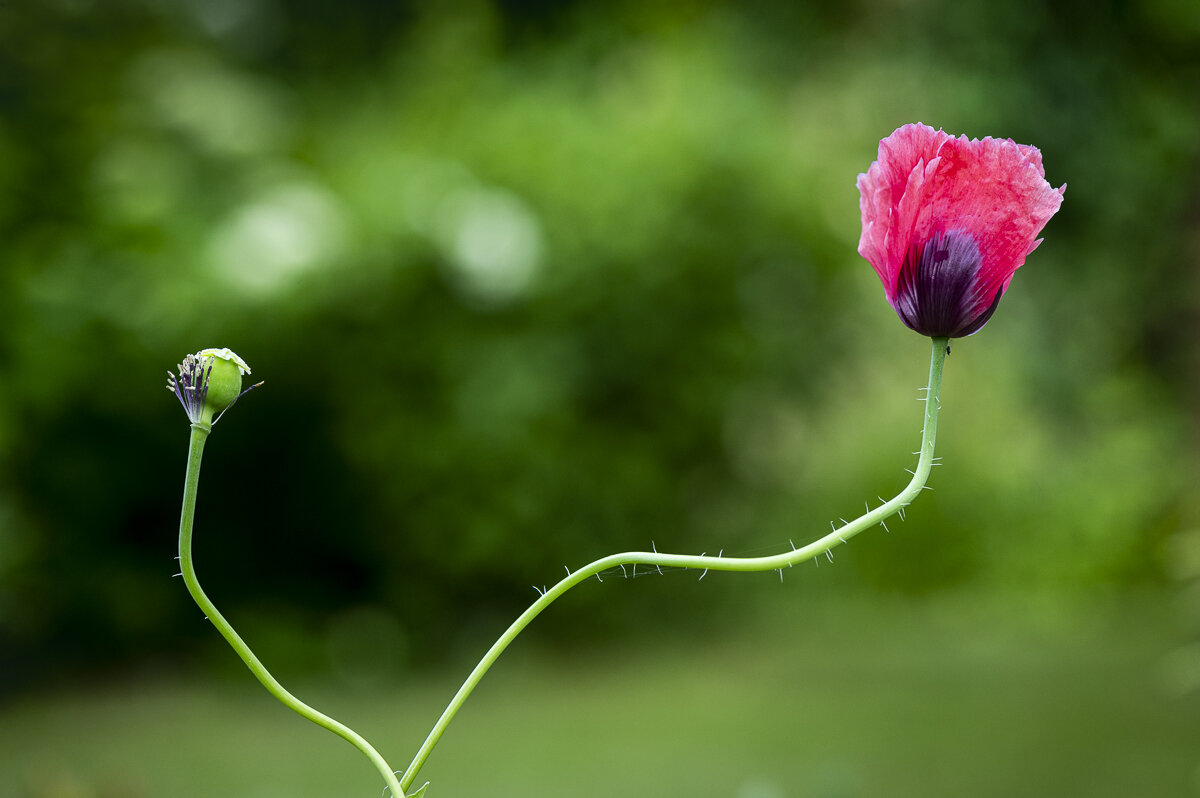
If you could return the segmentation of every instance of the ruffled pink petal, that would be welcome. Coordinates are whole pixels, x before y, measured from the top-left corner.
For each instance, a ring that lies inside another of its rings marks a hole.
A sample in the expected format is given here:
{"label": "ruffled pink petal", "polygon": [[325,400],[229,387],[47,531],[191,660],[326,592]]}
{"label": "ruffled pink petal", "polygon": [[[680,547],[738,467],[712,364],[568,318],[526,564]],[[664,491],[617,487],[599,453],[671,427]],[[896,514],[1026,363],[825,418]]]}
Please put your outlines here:
{"label": "ruffled pink petal", "polygon": [[1039,151],[1035,148],[990,138],[972,141],[960,136],[941,148],[941,166],[933,179],[934,187],[930,200],[932,223],[930,233],[960,231],[974,235],[982,255],[982,264],[978,280],[978,308],[989,306],[997,294],[1006,290],[1014,274],[1037,244],[1037,236],[1062,203],[1065,186],[1054,190],[1045,179]]}
{"label": "ruffled pink petal", "polygon": [[1040,150],[1008,140],[956,138],[920,123],[902,126],[880,142],[878,158],[858,180],[863,227],[858,250],[880,276],[888,301],[896,307],[898,278],[906,259],[937,235],[962,232],[971,236],[979,246],[981,264],[968,301],[979,314],[990,311],[1030,252],[1038,245],[1037,235],[1060,206],[1065,186],[1055,190],[1045,180]]}
{"label": "ruffled pink petal", "polygon": [[880,142],[878,158],[858,180],[863,227],[858,251],[875,269],[884,285],[889,302],[894,297],[896,281],[908,247],[911,235],[921,213],[926,194],[925,185],[928,166],[934,166],[940,147],[951,138],[948,134],[918,123],[905,125]]}

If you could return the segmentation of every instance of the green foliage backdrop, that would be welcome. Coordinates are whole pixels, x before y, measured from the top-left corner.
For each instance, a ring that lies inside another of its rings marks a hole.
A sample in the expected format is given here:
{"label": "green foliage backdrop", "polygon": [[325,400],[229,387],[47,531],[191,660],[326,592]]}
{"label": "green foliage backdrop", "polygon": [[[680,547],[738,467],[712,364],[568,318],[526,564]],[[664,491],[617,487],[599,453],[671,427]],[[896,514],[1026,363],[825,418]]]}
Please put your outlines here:
{"label": "green foliage backdrop", "polygon": [[[986,330],[957,344],[948,365],[941,451],[947,464],[905,525],[856,543],[839,556],[837,590],[919,593],[968,587],[1066,600],[1085,593],[1166,582],[1172,556],[1195,538],[1200,304],[1196,219],[1200,189],[1200,11],[1192,2],[824,3],[329,3],[57,0],[0,5],[0,662],[6,690],[59,673],[187,651],[207,637],[171,567],[188,428],[161,382],[186,351],[232,346],[267,383],[220,423],[209,445],[198,519],[198,564],[211,593],[259,634],[290,640],[303,663],[313,631],[344,623],[386,624],[412,664],[437,658],[479,622],[512,615],[564,566],[622,549],[776,551],[902,485],[917,435],[927,345],[895,319],[869,266],[857,256],[857,176],[874,158],[877,140],[908,121],[1039,145],[1052,184],[1068,183],[1065,204]],[[613,586],[581,593],[549,629],[631,629],[645,616],[645,594]],[[659,617],[685,624],[720,610],[719,589],[653,605]]]}

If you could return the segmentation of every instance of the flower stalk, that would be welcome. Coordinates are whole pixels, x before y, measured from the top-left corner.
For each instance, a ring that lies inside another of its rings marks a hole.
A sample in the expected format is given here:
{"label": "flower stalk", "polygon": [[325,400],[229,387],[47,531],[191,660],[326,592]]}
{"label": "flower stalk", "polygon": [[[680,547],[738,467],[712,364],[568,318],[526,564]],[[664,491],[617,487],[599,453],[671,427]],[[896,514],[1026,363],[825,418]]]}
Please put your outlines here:
{"label": "flower stalk", "polygon": [[777,555],[745,558],[684,555],[653,552],[626,552],[607,556],[573,572],[548,589],[523,613],[514,621],[479,661],[441,715],[400,780],[402,789],[408,788],[454,717],[486,673],[504,651],[537,616],[571,588],[610,569],[628,565],[634,565],[744,572],[754,572],[779,570],[827,553],[865,530],[882,523],[908,506],[925,487],[934,464],[934,460],[943,368],[949,349],[949,337],[933,337],[929,378],[924,399],[925,406],[921,448],[918,463],[907,486],[893,498],[809,544]]}
{"label": "flower stalk", "polygon": [[[307,705],[285,689],[271,674],[204,592],[197,578],[192,551],[193,528],[203,450],[213,424],[211,403],[206,402],[210,389],[208,378],[212,368],[211,357],[208,364],[190,355],[180,367],[181,375],[177,382],[173,376],[172,383],[192,422],[180,521],[179,542],[179,560],[182,578],[191,597],[207,618],[272,696],[301,716],[343,738],[366,756],[378,770],[394,796],[404,796],[396,775],[383,757],[360,735],[345,725]],[[227,387],[223,406],[217,409],[223,411],[241,396],[239,376],[237,385]]]}

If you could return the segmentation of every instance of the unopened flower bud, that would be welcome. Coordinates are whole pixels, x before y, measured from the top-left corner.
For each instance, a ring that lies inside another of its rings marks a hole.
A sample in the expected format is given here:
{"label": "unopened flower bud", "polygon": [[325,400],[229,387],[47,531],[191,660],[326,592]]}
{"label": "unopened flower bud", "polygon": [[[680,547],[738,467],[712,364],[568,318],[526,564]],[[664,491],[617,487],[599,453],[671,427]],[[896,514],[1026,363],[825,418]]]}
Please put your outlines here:
{"label": "unopened flower bud", "polygon": [[207,380],[206,410],[214,414],[218,414],[234,402],[242,394],[242,376],[251,373],[250,367],[236,354],[227,348],[210,348],[199,351],[196,356],[200,359],[202,367],[209,370]]}
{"label": "unopened flower bud", "polygon": [[251,373],[251,369],[242,358],[227,348],[209,348],[185,357],[178,367],[180,373],[178,377],[170,371],[167,388],[177,396],[193,425],[210,426],[243,394],[261,383],[256,384],[242,391],[242,376]]}

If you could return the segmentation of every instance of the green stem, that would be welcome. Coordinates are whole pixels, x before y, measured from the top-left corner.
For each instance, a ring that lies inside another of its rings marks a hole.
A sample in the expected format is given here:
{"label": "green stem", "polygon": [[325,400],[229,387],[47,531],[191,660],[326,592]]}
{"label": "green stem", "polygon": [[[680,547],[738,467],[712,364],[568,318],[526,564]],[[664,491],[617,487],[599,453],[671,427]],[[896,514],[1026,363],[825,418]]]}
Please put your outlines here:
{"label": "green stem", "polygon": [[921,449],[917,466],[909,483],[897,496],[806,546],[772,556],[745,558],[681,555],[652,552],[626,552],[607,556],[571,573],[548,590],[511,624],[477,664],[441,715],[401,779],[401,788],[407,789],[454,717],[490,667],[528,624],[552,603],[574,586],[607,570],[625,565],[638,565],[746,572],[778,570],[826,553],[864,530],[883,522],[910,504],[925,486],[933,465],[943,366],[948,350],[948,338],[933,338],[929,379],[925,400],[925,410]]}
{"label": "green stem", "polygon": [[210,425],[202,421],[192,426],[180,524],[179,557],[183,579],[191,596],[210,621],[268,691],[282,703],[303,717],[343,738],[364,754],[377,768],[395,797],[400,798],[404,793],[393,770],[383,758],[364,738],[348,727],[305,704],[290,693],[273,677],[204,593],[196,577],[191,548],[193,521],[203,448],[211,429]]}

